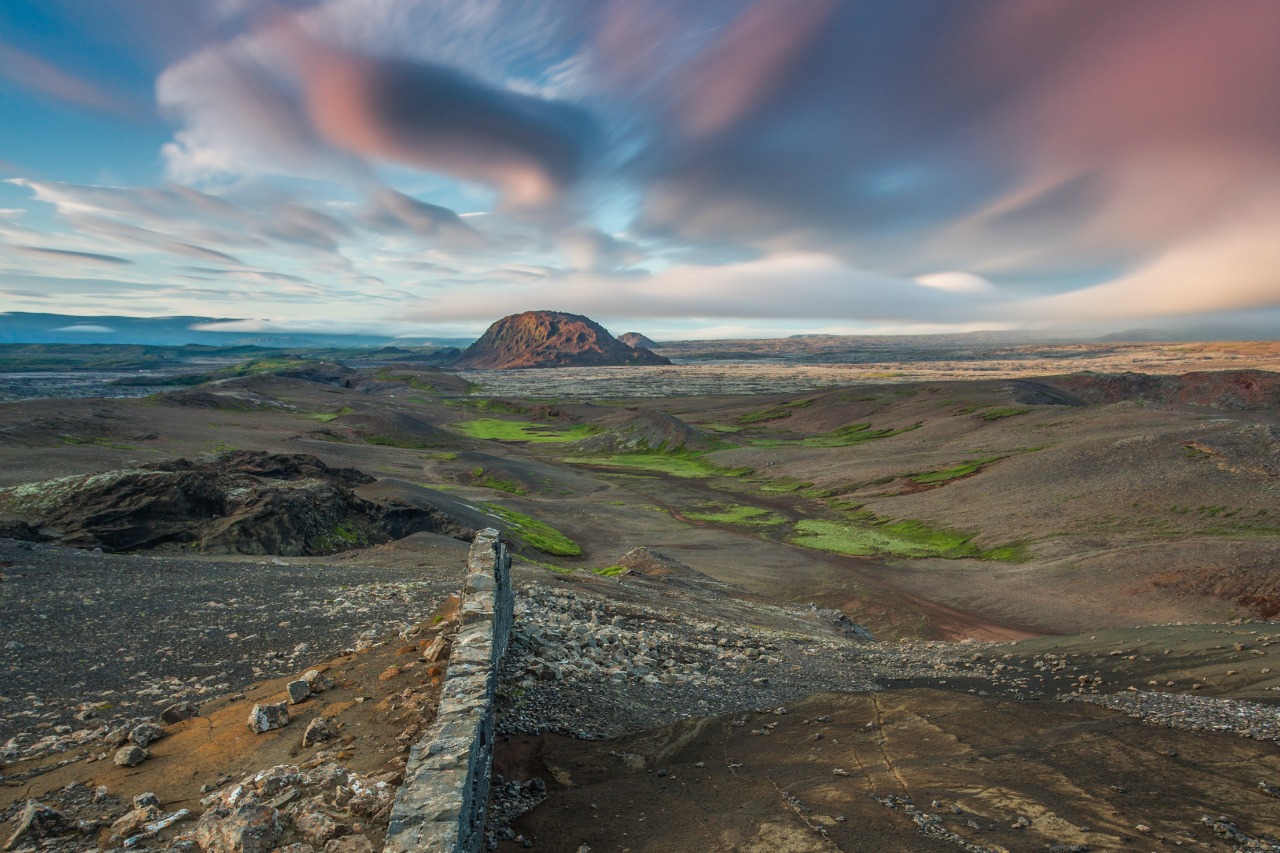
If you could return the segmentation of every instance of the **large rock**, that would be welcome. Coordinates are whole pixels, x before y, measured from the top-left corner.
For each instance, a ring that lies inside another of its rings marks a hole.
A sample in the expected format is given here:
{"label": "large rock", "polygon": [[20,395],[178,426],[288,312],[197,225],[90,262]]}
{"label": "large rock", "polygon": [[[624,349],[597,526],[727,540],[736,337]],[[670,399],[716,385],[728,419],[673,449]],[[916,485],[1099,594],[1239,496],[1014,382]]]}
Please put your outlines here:
{"label": "large rock", "polygon": [[62,544],[108,551],[131,551],[179,545],[208,553],[268,554],[297,556],[326,554],[388,541],[421,531],[453,533],[457,522],[431,508],[374,502],[355,495],[354,488],[372,483],[374,479],[351,468],[331,468],[312,455],[235,451],[193,461],[182,459],[159,463],[146,470],[130,469],[31,483],[0,490],[0,511]]}
{"label": "large rock", "polygon": [[12,851],[27,847],[33,847],[42,839],[55,834],[64,827],[65,820],[62,814],[53,808],[34,800],[28,800],[17,817],[15,828],[4,847],[3,851]]}
{"label": "large rock", "polygon": [[200,818],[191,834],[191,838],[203,853],[265,853],[273,849],[283,830],[282,822],[278,811],[265,805],[251,805],[237,808],[225,815],[216,810],[210,810]]}
{"label": "large rock", "polygon": [[552,311],[531,311],[499,319],[449,367],[456,368],[495,369],[590,366],[667,365],[671,361],[642,348],[635,348],[619,341],[600,325],[584,316]]}
{"label": "large rock", "polygon": [[290,719],[287,702],[267,704],[255,704],[246,723],[249,728],[256,733],[263,733],[289,725]]}

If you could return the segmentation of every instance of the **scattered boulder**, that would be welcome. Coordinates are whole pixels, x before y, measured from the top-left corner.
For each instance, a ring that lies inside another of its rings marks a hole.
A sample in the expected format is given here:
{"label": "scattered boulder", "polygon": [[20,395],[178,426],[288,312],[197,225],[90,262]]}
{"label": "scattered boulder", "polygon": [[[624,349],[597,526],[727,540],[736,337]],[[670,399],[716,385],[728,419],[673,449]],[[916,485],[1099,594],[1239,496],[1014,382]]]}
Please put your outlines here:
{"label": "scattered boulder", "polygon": [[113,759],[114,764],[119,766],[130,767],[136,766],[152,756],[149,751],[135,744],[131,744],[120,748],[116,753]]}
{"label": "scattered boulder", "polygon": [[310,697],[312,691],[309,682],[305,679],[300,679],[289,682],[286,687],[289,704],[298,704]]}
{"label": "scattered boulder", "polygon": [[163,728],[153,723],[141,723],[133,728],[129,733],[129,740],[133,743],[140,747],[146,747],[165,736],[165,732]]}
{"label": "scattered boulder", "polygon": [[116,820],[111,826],[111,834],[114,839],[125,839],[144,831],[146,825],[160,818],[162,813],[156,805],[145,805],[139,806],[135,804],[135,808]]}
{"label": "scattered boulder", "polygon": [[161,711],[160,716],[161,721],[170,725],[199,716],[199,708],[195,703],[188,701],[183,701],[168,706]]}
{"label": "scattered boulder", "polygon": [[287,702],[269,704],[255,704],[247,720],[248,727],[256,733],[262,733],[287,726],[290,721]]}
{"label": "scattered boulder", "polygon": [[304,749],[330,740],[337,736],[337,730],[332,720],[324,717],[318,717],[310,722],[304,731],[301,744]]}
{"label": "scattered boulder", "polygon": [[332,686],[331,680],[324,675],[322,671],[316,669],[312,669],[303,674],[302,680],[306,682],[311,693],[316,694],[323,692]]}

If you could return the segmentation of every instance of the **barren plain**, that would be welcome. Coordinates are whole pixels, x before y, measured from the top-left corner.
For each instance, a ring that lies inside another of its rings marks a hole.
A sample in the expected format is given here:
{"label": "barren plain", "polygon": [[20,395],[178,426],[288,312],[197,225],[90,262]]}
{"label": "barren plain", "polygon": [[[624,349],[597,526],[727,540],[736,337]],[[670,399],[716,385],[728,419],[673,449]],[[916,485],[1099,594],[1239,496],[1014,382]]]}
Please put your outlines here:
{"label": "barren plain", "polygon": [[[269,733],[222,762],[193,735],[128,771],[98,759],[104,748],[81,731],[155,715],[172,702],[197,701],[202,715],[281,689],[274,679],[321,665],[349,667],[341,698],[357,773],[395,773],[404,742],[374,723],[402,685],[377,679],[399,646],[426,629],[459,579],[466,530],[498,526],[519,557],[517,633],[505,673],[492,842],[501,850],[935,850],[1279,849],[1280,665],[1280,441],[1280,343],[989,347],[967,354],[924,348],[867,352],[867,363],[827,365],[790,358],[715,363],[675,350],[671,367],[444,373],[416,365],[279,365],[133,399],[27,399],[0,407],[0,582],[0,722],[6,743],[0,805],[13,827],[26,798],[43,797],[90,821],[111,809],[74,805],[68,784],[107,785],[118,804],[145,791],[199,812],[200,786],[316,753]],[[185,536],[164,513],[176,484],[218,507]],[[182,459],[251,460],[237,481],[197,481]],[[306,492],[308,525],[281,531],[267,510]],[[359,471],[331,489],[317,484],[318,465]],[[180,826],[139,843],[169,847]],[[90,833],[111,847],[107,821]],[[577,641],[609,632],[610,644]]]}

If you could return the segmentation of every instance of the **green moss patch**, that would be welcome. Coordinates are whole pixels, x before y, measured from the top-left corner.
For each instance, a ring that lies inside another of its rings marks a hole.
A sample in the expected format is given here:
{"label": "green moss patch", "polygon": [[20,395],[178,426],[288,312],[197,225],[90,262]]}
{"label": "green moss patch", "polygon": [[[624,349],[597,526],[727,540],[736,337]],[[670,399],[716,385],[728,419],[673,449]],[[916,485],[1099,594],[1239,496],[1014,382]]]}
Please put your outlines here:
{"label": "green moss patch", "polygon": [[898,429],[871,429],[870,423],[859,423],[841,427],[829,433],[804,439],[799,442],[802,446],[815,447],[846,447],[886,438],[915,430],[921,427],[922,423],[917,423]]}
{"label": "green moss patch", "polygon": [[369,444],[415,450],[427,449],[428,444],[425,440],[417,438],[377,434],[362,434],[362,439]]}
{"label": "green moss patch", "polygon": [[729,505],[715,505],[706,511],[683,513],[686,517],[693,520],[727,524],[750,526],[765,526],[784,523],[786,519],[764,508],[746,505],[731,504]]}
{"label": "green moss patch", "polygon": [[325,423],[330,422],[342,416],[354,413],[354,409],[348,406],[343,406],[337,412],[323,413],[317,413],[309,415],[310,419]]}
{"label": "green moss patch", "polygon": [[508,527],[509,532],[517,536],[527,545],[549,555],[576,557],[582,554],[581,545],[545,523],[511,509],[492,503],[482,503],[481,507],[484,511],[503,522]]}
{"label": "green moss patch", "polygon": [[604,577],[613,577],[625,574],[628,570],[626,567],[618,565],[604,567],[591,570],[593,574]]}
{"label": "green moss patch", "polygon": [[814,402],[814,397],[785,403],[765,410],[746,414],[737,418],[737,424],[748,425],[782,419],[790,417],[794,409],[808,407]]}
{"label": "green moss patch", "polygon": [[514,480],[500,477],[486,472],[484,468],[477,466],[471,473],[474,483],[482,487],[517,495],[527,495],[528,491],[524,485]]}
{"label": "green moss patch", "polygon": [[561,426],[522,421],[512,421],[488,418],[457,422],[453,428],[472,438],[491,440],[539,443],[569,442],[583,439],[600,432],[599,428],[592,425]]}
{"label": "green moss patch", "polygon": [[1019,416],[1030,412],[1032,410],[1025,408],[1003,407],[995,407],[982,412],[979,417],[986,421],[994,421],[1011,417]]}
{"label": "green moss patch", "polygon": [[806,519],[796,523],[792,543],[806,547],[855,556],[889,556],[912,557],[973,558],[995,560],[1016,560],[1022,557],[1022,546],[1012,545],[984,551],[972,543],[972,536],[955,531],[933,528],[919,521],[882,519],[868,513],[860,513],[861,521],[843,522],[819,519]]}
{"label": "green moss patch", "polygon": [[935,471],[923,472],[910,476],[909,480],[922,485],[934,485],[943,484],[956,479],[968,476],[980,470],[984,466],[1006,457],[996,456],[980,459],[970,460],[949,468]]}

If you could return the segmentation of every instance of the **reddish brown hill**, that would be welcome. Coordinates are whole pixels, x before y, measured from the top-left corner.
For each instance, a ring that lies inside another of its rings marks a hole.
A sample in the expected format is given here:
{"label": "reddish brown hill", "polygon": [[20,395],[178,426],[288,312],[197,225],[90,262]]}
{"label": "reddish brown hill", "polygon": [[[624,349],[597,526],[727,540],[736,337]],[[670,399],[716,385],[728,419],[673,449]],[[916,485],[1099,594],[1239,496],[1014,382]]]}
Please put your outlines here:
{"label": "reddish brown hill", "polygon": [[642,348],[634,348],[620,342],[601,326],[584,316],[552,311],[531,311],[506,317],[496,322],[450,366],[456,368],[500,369],[554,367],[642,365],[667,365],[671,361]]}
{"label": "reddish brown hill", "polygon": [[1140,400],[1157,403],[1205,406],[1227,410],[1264,409],[1280,406],[1280,374],[1259,370],[1231,370],[1186,373],[1181,375],[1152,375],[1140,373],[1104,374],[1086,372],[1052,379],[1052,384],[1090,403],[1113,403],[1128,400]]}

